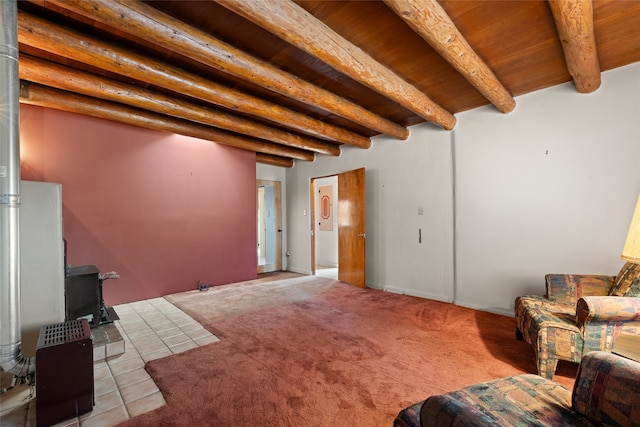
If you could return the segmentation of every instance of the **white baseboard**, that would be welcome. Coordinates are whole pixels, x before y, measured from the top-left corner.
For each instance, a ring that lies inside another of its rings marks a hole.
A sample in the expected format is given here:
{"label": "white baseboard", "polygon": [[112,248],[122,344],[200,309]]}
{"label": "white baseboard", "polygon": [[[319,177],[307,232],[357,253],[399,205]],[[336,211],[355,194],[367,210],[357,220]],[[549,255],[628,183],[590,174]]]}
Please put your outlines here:
{"label": "white baseboard", "polygon": [[[508,309],[493,307],[486,307],[461,301],[454,301],[452,298],[445,295],[435,294],[427,292],[416,291],[415,289],[409,289],[397,287],[389,287],[381,288],[375,283],[368,282],[366,286],[373,289],[380,289],[384,291],[399,294],[404,294],[408,295],[442,302],[451,303],[455,305],[481,311],[488,312],[509,317],[513,317],[515,316],[513,311]],[[306,270],[288,267],[288,271],[306,275],[311,275],[311,272]]]}
{"label": "white baseboard", "polygon": [[471,304],[464,302],[458,301],[454,301],[454,304],[463,307],[470,308],[475,310],[484,311],[509,317],[515,317],[515,311],[502,308],[492,307],[488,307],[480,306],[476,304]]}
{"label": "white baseboard", "polygon": [[383,290],[394,293],[403,294],[449,303],[459,306],[473,309],[475,310],[488,312],[509,317],[514,317],[514,312],[511,310],[501,308],[480,306],[476,304],[470,304],[465,302],[455,301],[451,298],[443,295],[417,291],[412,289],[408,289],[395,287],[388,287]]}
{"label": "white baseboard", "polygon": [[287,271],[289,271],[300,274],[306,275],[310,275],[313,273],[309,270],[299,269],[294,267],[288,266]]}
{"label": "white baseboard", "polygon": [[382,290],[389,292],[400,294],[404,294],[422,298],[434,300],[444,302],[451,303],[452,299],[448,297],[443,295],[430,293],[426,292],[417,291],[412,289],[407,289],[395,287],[387,287]]}

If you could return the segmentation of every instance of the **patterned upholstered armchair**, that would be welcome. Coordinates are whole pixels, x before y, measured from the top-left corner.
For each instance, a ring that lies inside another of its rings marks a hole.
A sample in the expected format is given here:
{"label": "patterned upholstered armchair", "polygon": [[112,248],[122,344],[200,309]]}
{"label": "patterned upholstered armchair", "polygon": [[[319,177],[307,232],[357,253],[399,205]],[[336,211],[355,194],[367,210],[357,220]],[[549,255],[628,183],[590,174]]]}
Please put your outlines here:
{"label": "patterned upholstered armchair", "polygon": [[521,296],[515,300],[516,337],[531,344],[536,353],[538,375],[551,379],[555,372],[558,360],[580,362],[584,354],[596,350],[610,351],[616,339],[622,332],[640,335],[640,265],[627,262],[616,276],[549,274],[545,276],[547,293],[545,296]]}
{"label": "patterned upholstered armchair", "polygon": [[394,427],[454,427],[461,426],[474,427],[489,426],[493,427],[534,426],[570,426],[593,427],[597,426],[636,427],[640,425],[640,363],[608,352],[592,352],[587,354],[581,362],[572,392],[554,381],[531,374],[521,374],[472,385],[440,395],[435,395],[403,409],[394,420]]}

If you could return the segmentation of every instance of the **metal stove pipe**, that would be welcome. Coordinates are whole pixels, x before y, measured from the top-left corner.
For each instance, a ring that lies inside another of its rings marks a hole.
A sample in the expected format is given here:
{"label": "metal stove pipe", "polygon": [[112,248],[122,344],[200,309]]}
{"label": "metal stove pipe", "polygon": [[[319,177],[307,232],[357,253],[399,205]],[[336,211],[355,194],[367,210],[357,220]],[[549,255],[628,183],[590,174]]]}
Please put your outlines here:
{"label": "metal stove pipe", "polygon": [[20,176],[19,109],[18,37],[17,32],[17,0],[0,0],[0,187],[0,367],[6,372],[14,374],[14,378],[23,383],[30,383],[34,380],[35,365],[32,358],[25,358],[22,354],[20,305],[20,244],[19,240]]}

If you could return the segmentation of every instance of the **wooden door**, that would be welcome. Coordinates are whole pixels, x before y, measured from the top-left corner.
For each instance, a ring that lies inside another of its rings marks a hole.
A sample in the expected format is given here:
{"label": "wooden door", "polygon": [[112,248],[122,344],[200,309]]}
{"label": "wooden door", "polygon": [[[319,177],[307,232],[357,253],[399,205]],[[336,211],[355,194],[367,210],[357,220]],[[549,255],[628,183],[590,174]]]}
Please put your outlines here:
{"label": "wooden door", "polygon": [[365,168],[338,174],[338,246],[339,268],[338,277],[340,281],[362,288],[365,288],[365,244],[366,238],[365,229]]}
{"label": "wooden door", "polygon": [[[281,184],[279,181],[257,180],[257,202],[258,208],[257,217],[258,249],[257,253],[258,259],[257,273],[262,273],[282,270],[282,227],[281,204]],[[272,195],[265,204],[265,188]]]}

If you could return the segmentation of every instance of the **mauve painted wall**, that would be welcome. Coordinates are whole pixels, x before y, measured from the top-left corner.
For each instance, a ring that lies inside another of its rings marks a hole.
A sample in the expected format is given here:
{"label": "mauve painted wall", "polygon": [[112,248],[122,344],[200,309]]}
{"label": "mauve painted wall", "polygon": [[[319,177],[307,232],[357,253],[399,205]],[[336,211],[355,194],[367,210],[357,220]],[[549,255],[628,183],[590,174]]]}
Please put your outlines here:
{"label": "mauve painted wall", "polygon": [[104,282],[104,303],[111,305],[196,289],[198,280],[214,285],[256,278],[256,236],[255,155],[250,152],[188,137],[149,130],[90,117],[44,108],[21,104],[21,173],[24,180],[62,183],[64,233],[68,243],[67,262],[72,265],[94,264],[103,272],[116,270],[121,279]]}

